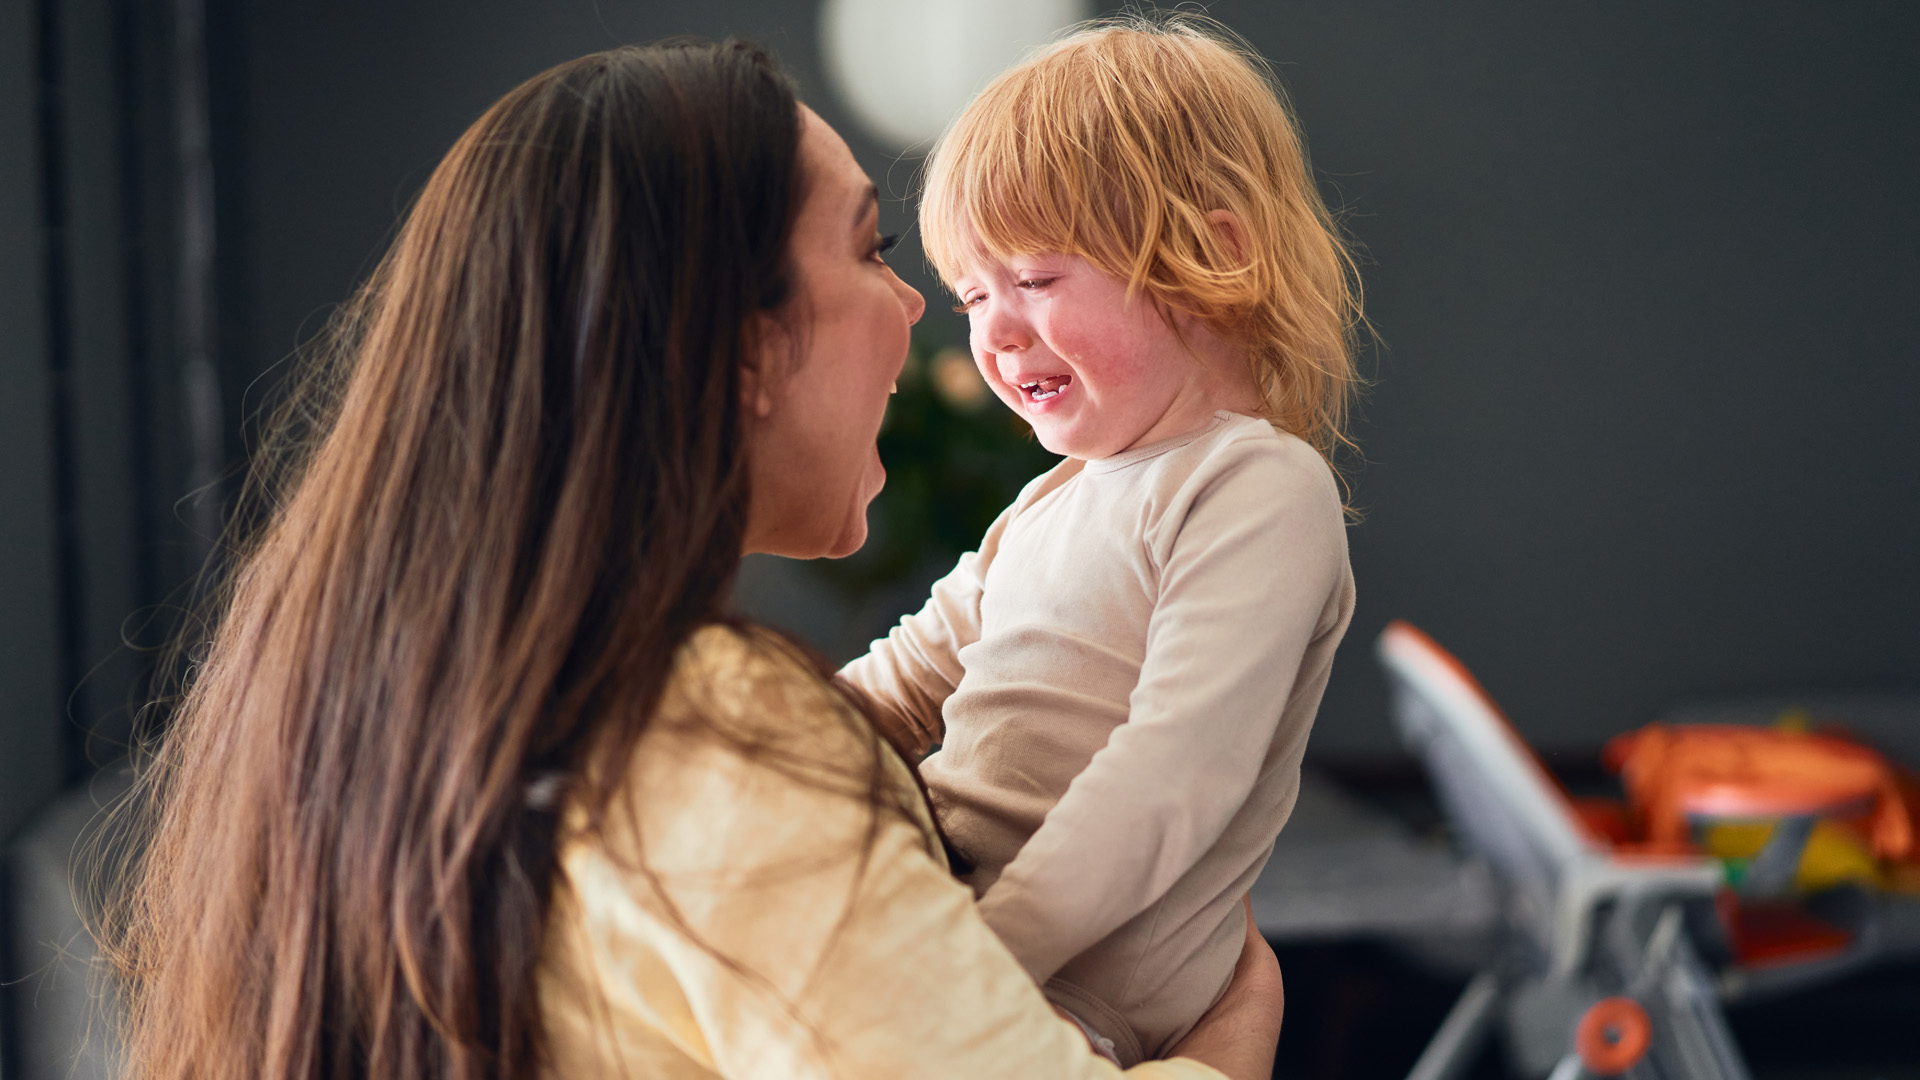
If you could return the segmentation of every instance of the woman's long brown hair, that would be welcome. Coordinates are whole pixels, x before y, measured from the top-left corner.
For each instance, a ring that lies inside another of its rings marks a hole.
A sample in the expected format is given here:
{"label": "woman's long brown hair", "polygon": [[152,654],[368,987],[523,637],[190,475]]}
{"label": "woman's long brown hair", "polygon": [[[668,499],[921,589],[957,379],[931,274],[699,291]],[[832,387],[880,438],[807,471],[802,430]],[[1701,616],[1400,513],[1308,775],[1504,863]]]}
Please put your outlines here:
{"label": "woman's long brown hair", "polygon": [[753,312],[782,309],[790,289],[782,258],[799,186],[797,100],[766,55],[748,45],[683,43],[600,53],[548,71],[510,93],[467,131],[427,183],[388,256],[344,315],[311,397],[296,398],[320,432],[272,492],[273,511],[232,572],[224,617],[141,784],[152,839],[109,942],[133,986],[128,1052],[136,1075],[149,1078],[476,1078],[532,1075],[542,1048],[534,975],[553,878],[556,817],[525,793],[541,777],[562,777],[569,797],[604,807],[611,791],[582,792],[588,755],[625,760],[662,693],[677,647],[699,626],[721,617],[739,560],[748,498],[739,400]]}

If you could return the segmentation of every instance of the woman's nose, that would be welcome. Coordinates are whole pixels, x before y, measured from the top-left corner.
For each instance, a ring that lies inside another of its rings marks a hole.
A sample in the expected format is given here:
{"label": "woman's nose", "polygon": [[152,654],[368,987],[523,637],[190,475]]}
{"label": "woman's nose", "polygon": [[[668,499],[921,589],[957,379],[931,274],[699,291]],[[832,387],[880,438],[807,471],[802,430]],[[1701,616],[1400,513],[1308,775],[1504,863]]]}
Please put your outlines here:
{"label": "woman's nose", "polygon": [[923,317],[926,307],[925,297],[916,289],[896,276],[895,283],[898,288],[902,305],[906,312],[910,325],[915,324]]}

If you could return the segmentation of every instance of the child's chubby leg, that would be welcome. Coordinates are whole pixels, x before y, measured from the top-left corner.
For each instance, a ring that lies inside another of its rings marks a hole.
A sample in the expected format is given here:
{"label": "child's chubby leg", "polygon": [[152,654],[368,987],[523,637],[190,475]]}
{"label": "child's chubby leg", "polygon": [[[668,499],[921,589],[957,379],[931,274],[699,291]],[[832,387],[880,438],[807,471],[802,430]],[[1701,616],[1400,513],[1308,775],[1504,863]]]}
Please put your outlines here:
{"label": "child's chubby leg", "polygon": [[1113,1040],[1101,1035],[1093,1026],[1056,1002],[1052,1007],[1058,1015],[1076,1026],[1087,1040],[1093,1052],[1118,1066],[1121,1062]]}

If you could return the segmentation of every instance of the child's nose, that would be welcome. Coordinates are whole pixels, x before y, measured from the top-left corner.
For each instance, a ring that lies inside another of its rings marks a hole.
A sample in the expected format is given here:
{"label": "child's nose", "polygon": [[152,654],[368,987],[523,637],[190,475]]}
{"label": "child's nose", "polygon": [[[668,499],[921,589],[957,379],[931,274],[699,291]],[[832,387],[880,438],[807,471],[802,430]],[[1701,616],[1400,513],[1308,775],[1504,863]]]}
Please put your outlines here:
{"label": "child's nose", "polygon": [[990,351],[1004,353],[1020,351],[1031,344],[1030,332],[1024,321],[1011,316],[1002,309],[990,308],[982,328],[983,337]]}

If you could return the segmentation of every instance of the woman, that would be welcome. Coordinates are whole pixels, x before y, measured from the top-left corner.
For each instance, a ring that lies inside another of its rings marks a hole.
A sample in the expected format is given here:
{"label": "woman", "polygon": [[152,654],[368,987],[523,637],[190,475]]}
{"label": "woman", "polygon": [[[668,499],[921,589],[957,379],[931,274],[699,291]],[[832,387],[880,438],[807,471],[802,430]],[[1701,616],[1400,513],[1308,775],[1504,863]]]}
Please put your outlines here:
{"label": "woman", "polygon": [[[615,50],[555,68],[510,93],[464,135],[429,181],[393,249],[343,320],[334,362],[292,409],[322,432],[271,495],[273,515],[232,576],[227,612],[144,786],[157,815],[142,872],[121,913],[118,952],[135,987],[129,1049],[138,1076],[157,1077],[1111,1075],[985,930],[945,862],[909,769],[819,666],[778,637],[723,615],[742,552],[843,556],[863,542],[865,507],[884,481],[873,439],[923,300],[884,266],[872,184],[758,49],[732,43]],[[1142,1074],[1267,1076],[1278,1026],[1278,970],[1252,936],[1240,979],[1180,1051],[1194,1060],[1141,1066]]]}

